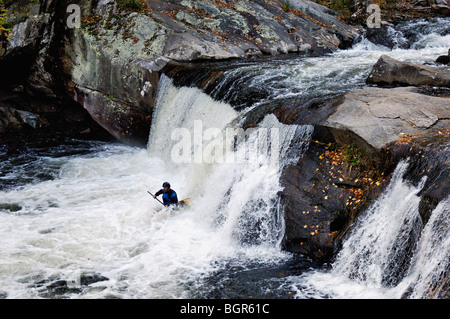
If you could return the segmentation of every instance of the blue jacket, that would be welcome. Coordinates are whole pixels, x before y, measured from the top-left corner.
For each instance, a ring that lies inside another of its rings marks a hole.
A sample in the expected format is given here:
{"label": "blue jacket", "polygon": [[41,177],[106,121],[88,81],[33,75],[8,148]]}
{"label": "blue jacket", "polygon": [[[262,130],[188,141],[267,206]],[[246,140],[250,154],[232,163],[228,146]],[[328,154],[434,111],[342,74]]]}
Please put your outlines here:
{"label": "blue jacket", "polygon": [[166,194],[163,189],[161,189],[154,195],[158,196],[162,194],[163,196],[163,201],[164,205],[178,205],[178,200],[177,195],[175,191],[171,189],[170,189]]}

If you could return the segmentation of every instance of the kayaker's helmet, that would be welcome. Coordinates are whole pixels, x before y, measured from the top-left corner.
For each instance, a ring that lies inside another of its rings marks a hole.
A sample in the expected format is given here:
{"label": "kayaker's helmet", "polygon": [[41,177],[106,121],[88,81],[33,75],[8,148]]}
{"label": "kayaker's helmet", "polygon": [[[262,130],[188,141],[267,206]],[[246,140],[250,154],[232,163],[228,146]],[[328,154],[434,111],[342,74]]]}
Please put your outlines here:
{"label": "kayaker's helmet", "polygon": [[170,186],[171,188],[170,183],[166,182],[164,182],[162,186],[163,187],[169,187],[170,189]]}

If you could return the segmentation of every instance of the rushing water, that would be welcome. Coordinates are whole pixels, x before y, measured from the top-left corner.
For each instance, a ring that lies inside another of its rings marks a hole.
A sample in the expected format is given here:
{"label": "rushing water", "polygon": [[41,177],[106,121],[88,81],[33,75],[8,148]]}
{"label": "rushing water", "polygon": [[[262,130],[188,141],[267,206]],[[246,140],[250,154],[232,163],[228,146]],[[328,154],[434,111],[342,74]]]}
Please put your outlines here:
{"label": "rushing water", "polygon": [[298,298],[399,298],[403,297],[420,298],[434,298],[440,285],[444,284],[450,269],[449,222],[450,196],[443,200],[434,210],[431,219],[423,230],[419,210],[419,191],[423,188],[426,178],[422,179],[417,187],[403,180],[403,176],[408,166],[407,160],[397,166],[389,185],[380,197],[363,215],[354,227],[351,236],[346,240],[331,269],[327,271],[314,271],[290,278],[290,289],[295,290]]}
{"label": "rushing water", "polygon": [[[400,163],[387,190],[363,216],[356,232],[349,237],[331,270],[310,270],[314,265],[306,260],[298,260],[279,248],[284,229],[282,214],[278,207],[279,175],[283,165],[300,157],[308,144],[313,127],[282,125],[270,114],[253,130],[234,132],[247,110],[238,111],[229,104],[243,87],[265,91],[264,100],[300,97],[304,99],[337,94],[362,85],[379,56],[386,53],[397,59],[431,64],[438,55],[445,54],[450,46],[450,36],[437,27],[449,21],[440,19],[435,25],[419,21],[410,25],[419,30],[408,49],[389,49],[363,40],[352,49],[321,57],[238,64],[230,69],[211,96],[216,97],[225,89],[230,96],[221,103],[195,88],[175,87],[167,77],[162,78],[147,150],[114,143],[72,141],[47,149],[34,144],[11,150],[6,144],[0,147],[0,296],[10,298],[28,297],[117,298],[245,297],[356,298],[424,297],[430,285],[438,285],[448,274],[448,199],[437,206],[421,233],[417,209],[419,185],[414,187],[403,181],[401,177],[407,163]],[[147,194],[146,190],[156,191],[168,180],[181,198],[192,197],[192,206],[178,211],[167,210]],[[403,239],[403,233],[421,240],[412,245]],[[392,256],[402,261],[402,267],[391,263]]]}
{"label": "rushing water", "polygon": [[387,54],[397,60],[415,63],[425,63],[437,66],[434,62],[438,56],[447,54],[450,43],[449,19],[435,19],[430,22],[420,20],[400,25],[397,31],[390,27],[386,35],[390,37],[397,42],[404,42],[404,47],[397,45],[392,49],[381,45],[376,45],[364,38],[351,49],[337,52],[326,56],[305,58],[301,57],[290,59],[275,59],[265,62],[243,62],[236,67],[225,70],[222,80],[211,90],[210,95],[218,99],[226,101],[237,107],[247,105],[249,99],[257,105],[266,101],[280,100],[292,98],[297,98],[304,101],[314,98],[321,98],[346,92],[358,86],[364,85],[366,79],[372,67],[382,54]]}

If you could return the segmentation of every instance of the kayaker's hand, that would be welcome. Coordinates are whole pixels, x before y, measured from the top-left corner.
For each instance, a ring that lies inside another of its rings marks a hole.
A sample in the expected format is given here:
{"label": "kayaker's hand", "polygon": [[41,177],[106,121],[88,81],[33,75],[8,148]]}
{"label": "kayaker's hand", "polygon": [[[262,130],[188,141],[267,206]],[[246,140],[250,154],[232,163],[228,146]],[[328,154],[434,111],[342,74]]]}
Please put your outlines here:
{"label": "kayaker's hand", "polygon": [[156,198],[156,195],[153,195],[153,198]]}

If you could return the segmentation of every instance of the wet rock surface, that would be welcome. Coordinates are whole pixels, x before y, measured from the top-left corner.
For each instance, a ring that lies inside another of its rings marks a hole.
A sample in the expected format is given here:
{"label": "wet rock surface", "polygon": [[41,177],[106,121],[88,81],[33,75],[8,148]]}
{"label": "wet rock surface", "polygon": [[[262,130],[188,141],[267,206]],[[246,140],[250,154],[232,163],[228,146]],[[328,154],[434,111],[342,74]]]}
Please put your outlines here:
{"label": "wet rock surface", "polygon": [[450,102],[446,98],[427,96],[425,101],[425,96],[415,92],[415,88],[398,88],[388,89],[368,87],[346,93],[344,102],[337,108],[336,112],[326,120],[326,125],[338,128],[348,128],[360,136],[375,148],[379,149],[387,147],[387,145],[400,139],[402,134],[413,134],[423,132],[432,131],[440,127],[448,126],[448,116],[450,112]]}
{"label": "wet rock surface", "polygon": [[282,245],[288,251],[308,256],[319,261],[328,262],[332,259],[347,228],[355,218],[361,212],[382,192],[392,170],[393,164],[393,159],[387,152],[375,152],[371,154],[363,151],[357,146],[366,143],[352,132],[348,130],[335,129],[316,125],[309,148],[297,164],[286,167],[283,172],[281,180],[284,189],[280,194],[284,212],[286,227]]}
{"label": "wet rock surface", "polygon": [[332,259],[353,220],[379,196],[389,181],[394,167],[400,159],[409,159],[410,166],[404,177],[415,185],[426,175],[427,181],[420,194],[421,198],[419,212],[425,225],[434,208],[449,194],[450,188],[448,181],[449,169],[448,157],[450,104],[446,88],[413,87],[393,88],[364,87],[330,99],[320,99],[301,104],[287,103],[269,108],[284,124],[314,124],[315,128],[308,150],[296,165],[290,165],[284,169],[281,180],[284,189],[280,194],[285,215],[286,228],[283,243],[284,249],[326,262]]}
{"label": "wet rock surface", "polygon": [[386,55],[382,55],[374,66],[366,81],[368,84],[389,85],[418,86],[423,86],[450,87],[450,70],[429,66],[398,61]]}
{"label": "wet rock surface", "polygon": [[109,280],[109,278],[103,276],[97,273],[81,273],[77,278],[69,280],[62,279],[57,276],[43,279],[36,280],[34,284],[33,283],[33,288],[36,288],[39,293],[39,297],[54,299],[61,299],[68,298],[72,295],[77,295],[81,294],[84,290],[89,289],[93,289],[90,285],[100,282]]}
{"label": "wet rock surface", "polygon": [[[3,41],[0,56],[0,67],[13,75],[16,85],[23,85],[26,92],[52,98],[69,97],[85,108],[93,118],[111,134],[127,144],[144,146],[147,141],[160,73],[164,66],[174,61],[220,60],[253,56],[285,54],[289,52],[322,54],[350,44],[357,33],[355,29],[339,21],[328,9],[308,1],[296,1],[290,10],[283,9],[283,4],[277,1],[170,1],[82,1],[78,3],[81,9],[81,28],[67,28],[67,7],[71,1],[46,1],[41,4],[23,0],[14,2],[5,1],[7,13],[12,25],[9,41]],[[13,70],[13,65],[23,65],[19,72]]]}

